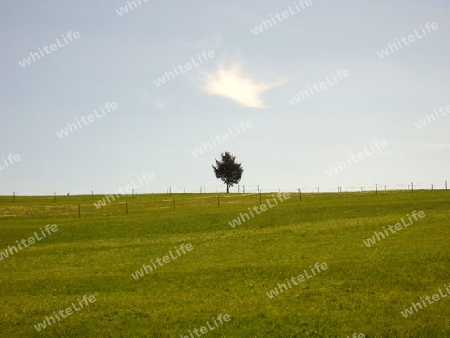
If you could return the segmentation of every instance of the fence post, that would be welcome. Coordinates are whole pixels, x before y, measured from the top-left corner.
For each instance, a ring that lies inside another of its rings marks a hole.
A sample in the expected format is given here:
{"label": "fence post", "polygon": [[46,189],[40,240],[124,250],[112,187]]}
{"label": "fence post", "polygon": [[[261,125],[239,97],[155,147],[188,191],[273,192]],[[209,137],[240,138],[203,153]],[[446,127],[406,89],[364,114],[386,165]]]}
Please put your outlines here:
{"label": "fence post", "polygon": [[411,181],[411,187],[412,193],[414,190],[413,181],[412,183]]}
{"label": "fence post", "polygon": [[299,198],[300,202],[302,199],[301,190],[302,189],[298,188]]}
{"label": "fence post", "polygon": [[445,182],[445,190],[447,190],[447,179]]}
{"label": "fence post", "polygon": [[54,192],[54,202],[56,202],[56,192]]}
{"label": "fence post", "polygon": [[378,192],[377,185],[376,183],[376,185],[376,196]]}
{"label": "fence post", "polygon": [[13,204],[15,201],[15,192],[13,192]]}

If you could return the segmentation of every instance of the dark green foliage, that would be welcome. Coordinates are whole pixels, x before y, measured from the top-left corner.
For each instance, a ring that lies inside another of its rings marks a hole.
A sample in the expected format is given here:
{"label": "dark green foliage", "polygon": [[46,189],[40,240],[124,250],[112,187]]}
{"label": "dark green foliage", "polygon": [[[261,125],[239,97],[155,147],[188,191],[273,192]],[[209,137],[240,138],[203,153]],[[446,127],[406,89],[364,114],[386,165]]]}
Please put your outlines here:
{"label": "dark green foliage", "polygon": [[227,152],[221,154],[221,161],[216,160],[216,166],[212,165],[216,178],[220,179],[226,184],[227,188],[227,193],[229,193],[229,188],[235,184],[239,183],[241,179],[243,171],[244,171],[241,164],[236,162],[236,157]]}

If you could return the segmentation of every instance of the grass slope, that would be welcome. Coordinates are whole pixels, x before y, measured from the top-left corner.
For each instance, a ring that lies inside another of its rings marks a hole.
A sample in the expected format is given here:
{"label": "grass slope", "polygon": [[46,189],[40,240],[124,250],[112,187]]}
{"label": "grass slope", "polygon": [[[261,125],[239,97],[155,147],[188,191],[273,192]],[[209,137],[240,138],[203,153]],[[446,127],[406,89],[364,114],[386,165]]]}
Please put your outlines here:
{"label": "grass slope", "polygon": [[[363,332],[366,337],[450,337],[450,297],[438,301],[406,318],[399,313],[424,296],[431,296],[450,284],[449,208],[450,191],[394,192],[378,193],[304,194],[302,200],[295,194],[283,202],[234,228],[228,223],[242,212],[259,205],[259,195],[220,195],[220,209],[217,205],[217,195],[205,194],[152,195],[124,196],[97,210],[92,203],[103,196],[54,197],[16,197],[14,204],[11,197],[0,197],[0,251],[31,235],[47,224],[57,224],[58,231],[25,249],[0,261],[0,335],[7,337],[49,336],[92,337],[98,336],[173,337],[187,336],[219,315],[230,314],[231,320],[206,333],[209,337],[344,337]],[[414,210],[424,210],[426,217],[369,247],[362,242],[384,227],[398,222]],[[68,307],[85,295],[95,295],[95,302],[39,332],[33,326],[54,312]],[[317,262],[327,262],[328,269],[271,299],[266,294],[280,283],[309,269]],[[192,243],[193,250],[136,280],[130,275],[158,257],[162,257],[182,243]],[[273,194],[262,194],[262,202],[270,198]],[[78,219],[78,203],[82,210]],[[126,215],[126,201],[130,210]]]}

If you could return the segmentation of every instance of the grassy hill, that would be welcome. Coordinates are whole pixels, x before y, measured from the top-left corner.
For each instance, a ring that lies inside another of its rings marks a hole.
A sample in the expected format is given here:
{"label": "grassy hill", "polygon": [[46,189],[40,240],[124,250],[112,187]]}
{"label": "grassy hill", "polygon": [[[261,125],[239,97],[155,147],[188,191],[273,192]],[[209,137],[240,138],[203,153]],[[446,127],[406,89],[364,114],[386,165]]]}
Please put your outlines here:
{"label": "grassy hill", "polygon": [[[139,337],[228,337],[346,337],[362,333],[367,337],[450,337],[450,297],[440,299],[404,317],[401,312],[427,297],[450,288],[450,191],[393,191],[377,193],[303,194],[302,200],[295,194],[259,214],[232,228],[229,223],[239,215],[260,206],[260,196],[253,194],[220,194],[219,202],[216,194],[186,194],[122,196],[98,209],[92,204],[104,196],[24,197],[0,197],[0,263],[0,336],[11,337],[47,336],[56,337],[134,336]],[[364,241],[404,219],[415,210],[426,214],[408,226],[366,245]],[[70,307],[74,310],[57,320],[39,331],[35,327],[48,317]],[[20,250],[17,241],[37,236],[43,238]],[[143,265],[154,266],[138,278],[133,278]],[[262,194],[261,203],[274,200],[276,194]],[[294,285],[291,278],[306,274],[311,276]],[[326,263],[326,269],[310,271],[316,263]],[[58,231],[47,233],[45,229],[46,224],[57,226]],[[83,296],[94,296],[96,301],[83,303]],[[230,320],[220,322],[217,316],[227,314]],[[192,250],[179,251],[190,243]],[[7,247],[17,246],[17,252]]]}

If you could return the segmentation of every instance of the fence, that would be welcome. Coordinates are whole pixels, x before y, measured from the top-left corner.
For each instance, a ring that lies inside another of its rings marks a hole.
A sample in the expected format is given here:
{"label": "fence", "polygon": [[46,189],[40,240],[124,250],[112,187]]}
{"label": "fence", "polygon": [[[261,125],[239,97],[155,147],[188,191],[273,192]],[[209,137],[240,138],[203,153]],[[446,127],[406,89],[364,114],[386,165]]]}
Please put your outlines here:
{"label": "fence", "polygon": [[[323,186],[319,185],[311,186],[305,186],[300,184],[296,186],[266,186],[258,184],[253,184],[245,185],[241,184],[230,187],[230,193],[253,193],[296,192],[300,189],[305,193],[330,192],[347,192],[393,190],[447,190],[448,186],[447,181],[437,182],[419,182],[400,183],[396,184],[379,182],[368,185],[352,186]],[[151,187],[147,189],[134,189],[130,195],[132,198],[139,194],[165,194],[169,195],[182,193],[187,194],[214,194],[226,192],[226,187],[223,184],[219,185],[180,186],[156,187]],[[69,196],[70,194],[59,195],[55,192],[45,196],[51,195],[54,199]],[[18,192],[12,192],[12,200],[14,201]],[[94,190],[90,194],[94,199]],[[80,191],[77,195],[82,195]]]}
{"label": "fence", "polygon": [[[418,182],[406,184],[399,184],[392,186],[382,185],[377,183],[372,186],[321,188],[320,186],[315,188],[269,189],[265,190],[259,185],[240,187],[230,190],[231,194],[224,194],[225,189],[219,193],[207,193],[204,188],[201,193],[192,194],[184,188],[181,192],[168,187],[166,193],[135,194],[125,195],[107,195],[114,198],[106,199],[106,195],[77,195],[73,196],[67,195],[58,195],[33,197],[29,196],[20,196],[15,193],[11,196],[0,196],[0,218],[13,218],[78,217],[124,215],[131,213],[136,214],[151,211],[162,211],[181,210],[191,208],[218,208],[242,204],[255,205],[277,192],[290,192],[293,200],[302,201],[302,196],[315,194],[332,193],[339,195],[346,192],[377,195],[397,191],[409,191],[413,193],[419,190],[448,190],[447,180],[439,184]],[[102,206],[98,201],[103,200]]]}
{"label": "fence", "polygon": [[169,196],[165,194],[142,195],[132,197],[129,195],[107,202],[101,206],[97,203],[99,199],[104,199],[104,196],[92,196],[87,195],[73,196],[52,196],[36,197],[20,196],[16,195],[14,201],[7,197],[0,197],[0,218],[23,218],[68,217],[72,218],[78,217],[124,215],[144,213],[150,211],[167,211],[180,210],[194,208],[201,208],[205,209],[218,208],[235,204],[246,204],[253,205],[261,199],[261,194],[219,195],[215,194],[197,195],[180,194]]}

